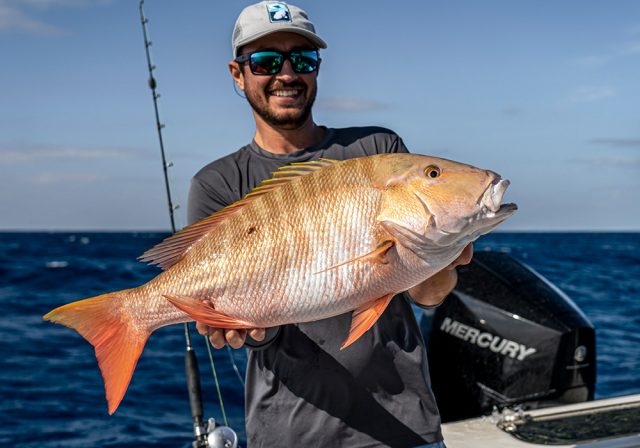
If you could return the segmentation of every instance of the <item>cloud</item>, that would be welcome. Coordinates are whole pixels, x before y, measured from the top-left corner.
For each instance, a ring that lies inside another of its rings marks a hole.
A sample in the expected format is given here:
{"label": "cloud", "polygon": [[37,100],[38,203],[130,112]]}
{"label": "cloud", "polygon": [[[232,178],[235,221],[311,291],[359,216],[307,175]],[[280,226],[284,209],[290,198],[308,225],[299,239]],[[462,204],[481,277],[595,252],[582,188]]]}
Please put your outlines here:
{"label": "cloud", "polygon": [[37,185],[45,185],[77,183],[85,184],[87,183],[105,180],[107,177],[94,174],[82,173],[84,174],[60,174],[45,173],[29,177],[28,181]]}
{"label": "cloud", "polygon": [[64,34],[63,30],[40,21],[32,17],[17,7],[6,2],[0,2],[0,32],[8,32],[15,31],[38,35],[49,36],[58,36]]}
{"label": "cloud", "polygon": [[110,3],[110,0],[0,0],[0,32],[20,32],[28,34],[47,36],[60,36],[66,34],[65,30],[47,23],[36,17],[39,14],[52,9],[84,7]]}
{"label": "cloud", "polygon": [[578,64],[578,65],[590,68],[595,68],[600,67],[606,64],[611,58],[610,56],[602,55],[594,55],[588,56],[578,58],[574,60],[574,63]]}
{"label": "cloud", "polygon": [[640,148],[640,139],[628,138],[596,138],[589,140],[589,144],[604,145],[619,148]]}
{"label": "cloud", "polygon": [[138,157],[141,153],[135,150],[120,148],[91,148],[69,147],[37,146],[29,146],[31,147],[5,148],[0,148],[0,165],[4,164],[21,163],[31,163],[41,161],[61,160],[96,159],[118,159]]}
{"label": "cloud", "polygon": [[581,86],[576,88],[573,93],[560,102],[563,104],[570,104],[590,102],[599,101],[616,95],[616,90],[610,86]]}
{"label": "cloud", "polygon": [[569,160],[569,162],[585,165],[595,168],[601,168],[605,167],[616,168],[630,168],[637,169],[640,165],[640,158],[636,157],[610,156],[608,157],[604,157],[582,158]]}
{"label": "cloud", "polygon": [[640,54],[640,40],[637,38],[640,34],[640,24],[635,24],[626,31],[627,38],[627,42],[619,44],[601,52],[600,54],[594,54],[573,59],[571,62],[589,68],[599,68],[607,64],[612,63],[619,59],[634,56]]}
{"label": "cloud", "polygon": [[621,54],[629,55],[638,54],[640,53],[640,41],[636,41],[634,42],[630,42],[624,46],[621,50]]}
{"label": "cloud", "polygon": [[372,111],[386,109],[387,106],[381,103],[375,101],[350,98],[331,98],[327,99],[322,99],[317,101],[316,106],[325,110],[353,112]]}
{"label": "cloud", "polygon": [[[99,3],[94,0],[93,1],[89,0],[20,0],[19,4],[27,5],[35,8],[42,9],[47,9],[59,7],[74,7],[90,5],[92,3]],[[100,2],[104,4],[104,1]]]}
{"label": "cloud", "polygon": [[636,23],[627,28],[627,34],[633,36],[640,35],[640,23]]}

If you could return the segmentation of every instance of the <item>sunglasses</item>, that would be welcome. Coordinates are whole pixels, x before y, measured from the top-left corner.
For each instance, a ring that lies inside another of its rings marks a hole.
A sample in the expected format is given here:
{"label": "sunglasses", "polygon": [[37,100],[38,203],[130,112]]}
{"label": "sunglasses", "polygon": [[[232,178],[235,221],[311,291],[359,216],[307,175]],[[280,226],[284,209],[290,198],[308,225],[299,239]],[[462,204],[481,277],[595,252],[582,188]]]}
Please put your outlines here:
{"label": "sunglasses", "polygon": [[298,50],[287,52],[283,52],[272,50],[264,50],[242,55],[236,58],[234,62],[241,63],[248,62],[251,72],[255,75],[274,75],[280,72],[284,64],[285,60],[289,60],[294,72],[300,74],[306,74],[314,72],[318,69],[320,58],[317,50]]}

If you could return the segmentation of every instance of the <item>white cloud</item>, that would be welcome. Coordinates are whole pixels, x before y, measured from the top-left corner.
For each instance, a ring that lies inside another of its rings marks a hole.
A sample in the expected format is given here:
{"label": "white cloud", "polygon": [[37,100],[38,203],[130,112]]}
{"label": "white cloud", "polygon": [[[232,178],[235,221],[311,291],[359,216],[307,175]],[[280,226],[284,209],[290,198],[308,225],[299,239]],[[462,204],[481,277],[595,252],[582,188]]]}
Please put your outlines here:
{"label": "white cloud", "polygon": [[632,36],[639,35],[640,35],[640,23],[636,23],[627,28],[627,34]]}
{"label": "white cloud", "polygon": [[581,86],[576,88],[573,93],[560,102],[563,104],[570,104],[592,102],[602,100],[616,95],[616,90],[610,86]]}
{"label": "white cloud", "polygon": [[600,67],[604,65],[611,59],[610,56],[600,55],[594,55],[590,56],[587,56],[575,59],[574,62],[579,65],[590,68],[595,68]]}
{"label": "white cloud", "polygon": [[7,2],[0,2],[0,32],[16,31],[31,34],[50,36],[55,36],[64,34],[63,30],[40,21],[29,15],[17,7],[12,5]]}
{"label": "white cloud", "polygon": [[607,168],[630,168],[637,169],[640,165],[640,158],[635,157],[613,156],[609,156],[605,157],[582,158],[570,160],[573,162],[580,164],[588,165],[590,167],[597,167],[598,169]]}
{"label": "white cloud", "polygon": [[20,32],[30,34],[48,36],[58,36],[66,34],[65,30],[47,23],[36,16],[39,14],[51,9],[84,7],[108,3],[111,0],[0,0],[0,32]]}
{"label": "white cloud", "polygon": [[330,98],[328,99],[322,99],[317,101],[316,106],[323,109],[337,111],[357,112],[364,111],[372,111],[385,109],[386,105],[375,101],[350,98]]}
{"label": "white cloud", "polygon": [[629,31],[628,34],[631,40],[608,49],[599,54],[594,54],[573,59],[572,62],[578,65],[590,68],[599,68],[607,64],[612,63],[622,58],[634,56],[640,54],[640,41],[636,36],[640,31],[636,32]]}
{"label": "white cloud", "polygon": [[[32,7],[42,9],[47,9],[59,7],[70,7],[85,6],[91,4],[92,2],[91,0],[20,0],[20,4],[26,5]],[[97,1],[93,0],[93,3]]]}
{"label": "white cloud", "polygon": [[625,45],[621,50],[621,54],[627,55],[631,55],[640,53],[640,41],[636,41],[634,42],[630,42]]}
{"label": "white cloud", "polygon": [[83,173],[85,174],[62,174],[45,173],[29,177],[28,181],[37,185],[45,185],[77,183],[86,184],[86,183],[100,181],[106,179],[106,177],[93,174]]}
{"label": "white cloud", "polygon": [[130,149],[116,148],[95,148],[61,147],[32,146],[32,147],[0,149],[0,165],[4,164],[21,163],[29,163],[41,161],[60,160],[97,159],[115,159],[130,158],[138,156],[139,152]]}
{"label": "white cloud", "polygon": [[640,139],[628,138],[594,138],[589,141],[590,144],[604,145],[621,148],[640,148]]}

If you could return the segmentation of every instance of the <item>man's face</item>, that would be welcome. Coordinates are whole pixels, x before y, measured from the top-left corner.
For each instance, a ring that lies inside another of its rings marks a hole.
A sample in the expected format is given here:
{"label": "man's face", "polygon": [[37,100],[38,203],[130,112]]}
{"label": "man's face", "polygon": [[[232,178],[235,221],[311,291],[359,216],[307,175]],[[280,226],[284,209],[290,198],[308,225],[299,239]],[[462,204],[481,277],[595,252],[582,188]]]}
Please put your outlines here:
{"label": "man's face", "polygon": [[[233,66],[234,62],[230,63],[231,72],[256,114],[271,126],[286,129],[296,129],[303,125],[310,117],[317,90],[317,71],[306,74],[299,74],[294,72],[290,61],[286,60],[280,72],[274,75],[255,75],[251,72],[248,62],[243,64],[234,72]],[[275,50],[285,52],[296,50],[306,50],[316,48],[305,38],[295,33],[279,32],[270,35],[249,44],[242,48],[241,54],[246,54],[262,50]]]}

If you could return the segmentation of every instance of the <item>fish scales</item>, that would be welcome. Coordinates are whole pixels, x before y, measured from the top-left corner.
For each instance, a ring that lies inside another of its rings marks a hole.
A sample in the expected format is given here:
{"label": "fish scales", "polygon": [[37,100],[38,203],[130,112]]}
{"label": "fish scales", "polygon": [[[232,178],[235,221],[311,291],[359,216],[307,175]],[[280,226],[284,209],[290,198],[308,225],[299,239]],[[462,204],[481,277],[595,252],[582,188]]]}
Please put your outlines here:
{"label": "fish scales", "polygon": [[[263,307],[285,318],[306,319],[312,311],[318,313],[317,305],[320,301],[327,309],[331,307],[331,301],[340,290],[335,286],[339,279],[335,272],[315,273],[372,249],[365,238],[354,238],[371,218],[373,213],[357,215],[358,211],[370,209],[366,203],[362,206],[349,206],[367,199],[362,186],[366,184],[366,178],[359,178],[359,189],[350,189],[342,183],[331,182],[338,176],[324,178],[317,176],[312,183],[293,182],[276,191],[274,195],[257,199],[255,206],[263,210],[269,210],[272,216],[263,215],[262,223],[250,224],[260,228],[241,243],[245,249],[254,242],[258,243],[258,249],[239,252],[241,259],[227,265],[230,277],[227,283],[232,285],[227,293],[212,299],[214,306],[224,312],[232,308],[236,316],[254,321],[256,314],[261,314]],[[259,297],[249,297],[237,286],[244,273],[252,271],[262,274],[254,284],[247,285],[251,291],[260,291]],[[287,297],[297,293],[301,289],[306,290],[303,301],[286,301]],[[340,199],[349,203],[335,205],[336,191],[346,190],[347,195],[340,195]],[[305,188],[312,199],[300,203],[301,192]],[[335,251],[322,255],[322,247],[333,247]],[[278,226],[263,225],[264,222],[274,222],[277,217]],[[250,255],[256,252],[263,254],[256,260]],[[341,211],[338,215],[329,213],[332,209]],[[260,324],[267,325],[274,323],[262,320]],[[333,277],[333,281],[322,277]]]}
{"label": "fish scales", "polygon": [[451,263],[469,242],[493,229],[517,209],[514,204],[499,204],[509,183],[494,173],[444,159],[408,154],[385,154],[340,162],[323,160],[285,167],[242,200],[207,218],[184,229],[144,254],[142,259],[161,266],[164,271],[147,283],[136,288],[106,294],[61,306],[43,318],[74,328],[94,346],[105,384],[109,413],[113,413],[123,397],[138,359],[150,334],[157,328],[175,323],[197,320],[213,327],[230,328],[269,327],[284,324],[317,320],[353,311],[349,335],[342,348],[351,344],[373,325],[394,295],[423,281]]}
{"label": "fish scales", "polygon": [[[265,288],[275,278],[275,283],[281,283],[276,274],[289,272],[282,265],[291,265],[291,253],[281,251],[281,242],[289,240],[283,227],[277,228],[262,225],[261,222],[268,222],[283,213],[282,207],[277,207],[278,203],[292,202],[289,197],[283,198],[284,190],[278,190],[276,195],[267,198],[263,207],[250,207],[240,213],[237,218],[222,228],[219,239],[212,239],[202,246],[203,250],[210,253],[219,253],[219,244],[228,241],[237,241],[230,249],[231,258],[227,260],[204,258],[208,260],[200,265],[205,269],[202,273],[204,278],[203,283],[226,284],[223,294],[213,303],[222,309],[231,306],[240,306],[239,314],[252,319],[251,309],[247,310],[242,309],[243,302],[249,307],[259,302],[268,309],[274,309],[279,294],[271,288]],[[170,291],[175,294],[205,297],[216,291],[194,291],[187,285],[180,285]],[[245,290],[253,284],[258,285],[258,291],[268,290],[271,294],[247,297]],[[258,228],[246,237],[237,238],[238,233],[246,226],[245,222],[256,223],[249,228]],[[257,251],[238,251],[244,247],[251,246],[253,241],[258,243]],[[179,279],[188,278],[181,268],[175,277]],[[275,262],[269,266],[269,261],[275,257]],[[304,250],[298,250],[297,254],[304,253]],[[199,256],[198,251],[194,250],[194,255]],[[173,283],[176,279],[170,279],[168,283]],[[294,266],[300,263],[294,259]],[[284,253],[287,257],[277,256]],[[215,261],[227,261],[221,264]],[[253,258],[257,252],[258,258]],[[170,309],[175,308],[168,304]],[[172,320],[178,316],[173,315]],[[248,242],[247,238],[253,240]]]}

